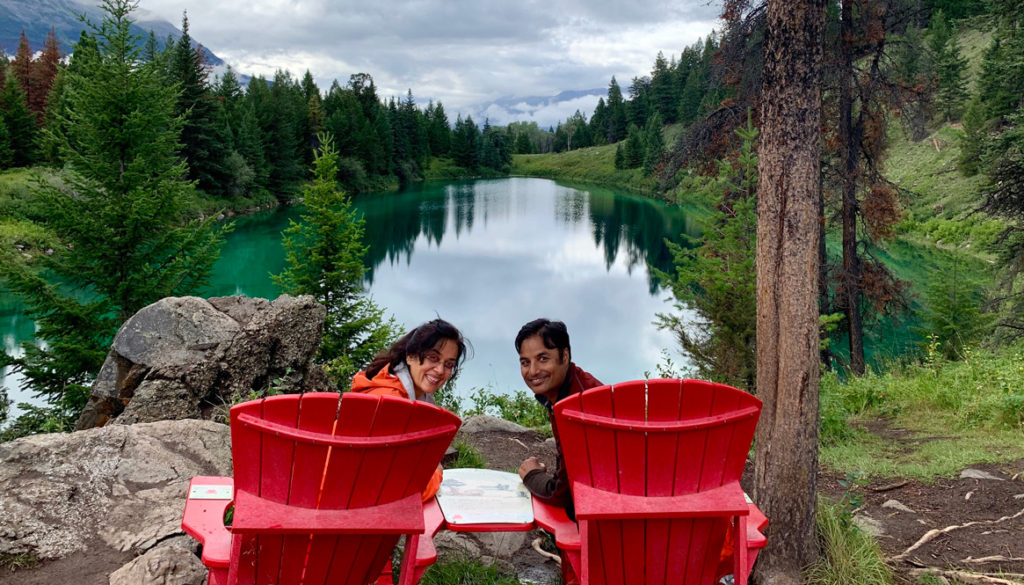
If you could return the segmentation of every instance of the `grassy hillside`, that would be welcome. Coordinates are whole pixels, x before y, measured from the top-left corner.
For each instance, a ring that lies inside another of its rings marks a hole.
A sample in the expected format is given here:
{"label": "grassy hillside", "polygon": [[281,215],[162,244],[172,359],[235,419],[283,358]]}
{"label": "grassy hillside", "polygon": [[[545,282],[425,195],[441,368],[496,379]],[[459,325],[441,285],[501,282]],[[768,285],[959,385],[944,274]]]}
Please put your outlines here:
{"label": "grassy hillside", "polygon": [[641,169],[619,170],[614,167],[616,144],[584,148],[561,153],[530,155],[513,155],[511,174],[607,185],[636,191],[651,192],[654,185],[652,180],[644,178]]}

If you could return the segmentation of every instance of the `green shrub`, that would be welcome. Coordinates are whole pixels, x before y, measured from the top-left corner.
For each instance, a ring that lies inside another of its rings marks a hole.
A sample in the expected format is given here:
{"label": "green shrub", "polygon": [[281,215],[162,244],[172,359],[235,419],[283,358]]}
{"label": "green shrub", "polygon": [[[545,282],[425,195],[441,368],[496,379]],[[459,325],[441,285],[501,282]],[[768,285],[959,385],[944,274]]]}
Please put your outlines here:
{"label": "green shrub", "polygon": [[[84,407],[88,398],[89,388],[71,384],[60,399],[54,403],[43,406],[38,406],[26,403],[19,403],[22,413],[5,428],[0,431],[0,443],[30,435],[42,433],[67,432],[73,431],[79,414]],[[6,411],[0,419],[1,424],[7,416]],[[0,395],[0,400],[6,399],[5,395]]]}
{"label": "green shrub", "polygon": [[892,569],[886,565],[883,554],[876,540],[853,523],[850,513],[843,505],[833,505],[819,498],[816,517],[816,534],[821,555],[818,562],[809,568],[807,582],[811,585],[890,585],[893,581]]}
{"label": "green shrub", "polygon": [[32,554],[28,553],[17,554],[5,553],[0,553],[0,571],[13,572],[18,570],[31,568],[39,563],[39,558]]}
{"label": "green shrub", "polygon": [[473,446],[461,438],[458,438],[452,443],[458,454],[455,461],[452,466],[454,468],[476,468],[481,469],[486,468],[487,463],[482,454]]}
{"label": "green shrub", "polygon": [[449,585],[453,584],[472,585],[521,585],[519,580],[514,576],[503,573],[495,564],[485,564],[479,560],[461,557],[454,557],[444,559],[428,568],[424,573],[420,583],[424,585]]}
{"label": "green shrub", "polygon": [[548,426],[549,422],[546,410],[532,395],[520,390],[510,395],[500,395],[481,388],[472,393],[471,399],[473,406],[466,411],[466,415],[475,415],[484,414],[501,418],[531,428]]}

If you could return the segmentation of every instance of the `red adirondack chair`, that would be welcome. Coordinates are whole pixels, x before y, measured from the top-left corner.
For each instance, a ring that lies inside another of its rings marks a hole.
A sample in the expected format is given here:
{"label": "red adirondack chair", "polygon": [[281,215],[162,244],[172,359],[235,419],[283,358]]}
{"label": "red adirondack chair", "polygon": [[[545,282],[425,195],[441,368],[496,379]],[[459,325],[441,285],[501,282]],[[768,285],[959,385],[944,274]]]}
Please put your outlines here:
{"label": "red adirondack chair", "polygon": [[[400,535],[407,535],[407,545],[414,551],[425,525],[421,494],[461,423],[457,416],[432,405],[400,399],[359,394],[312,393],[301,395],[282,395],[241,404],[230,410],[234,477],[193,477],[181,526],[203,545],[202,561],[210,568],[209,585],[365,584],[374,580],[388,561]],[[401,583],[411,583],[416,573],[411,566],[414,555],[405,555]],[[224,527],[224,514],[233,501],[233,525]]]}
{"label": "red adirondack chair", "polygon": [[[534,503],[537,523],[555,532],[556,544],[566,551],[582,585],[710,585],[725,573],[734,573],[735,584],[744,585],[756,554],[766,541],[759,531],[768,521],[747,499],[739,483],[761,408],[761,402],[750,394],[725,385],[693,380],[642,380],[595,388],[562,400],[554,408],[567,470],[572,485],[578,526],[567,520],[563,511]],[[722,558],[728,532],[735,554]]]}

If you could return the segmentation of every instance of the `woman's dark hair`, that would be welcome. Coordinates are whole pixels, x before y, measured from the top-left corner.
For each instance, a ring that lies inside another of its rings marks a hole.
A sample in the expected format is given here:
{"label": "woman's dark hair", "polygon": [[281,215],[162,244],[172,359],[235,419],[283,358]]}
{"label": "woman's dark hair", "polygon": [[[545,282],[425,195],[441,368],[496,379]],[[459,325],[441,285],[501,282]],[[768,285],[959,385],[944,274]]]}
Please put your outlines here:
{"label": "woman's dark hair", "polygon": [[561,321],[554,321],[544,318],[540,318],[529,322],[522,326],[515,339],[515,346],[517,353],[521,351],[521,346],[526,339],[538,335],[547,349],[567,350],[571,360],[571,350],[569,336],[565,323]]}
{"label": "woman's dark hair", "polygon": [[450,323],[441,319],[436,319],[421,325],[410,331],[393,343],[390,348],[377,354],[365,370],[368,378],[373,378],[386,366],[390,366],[391,371],[400,364],[405,362],[407,356],[418,356],[422,364],[424,358],[424,353],[434,348],[442,340],[451,341],[457,345],[458,353],[456,366],[452,373],[453,378],[466,357],[466,342],[459,330]]}

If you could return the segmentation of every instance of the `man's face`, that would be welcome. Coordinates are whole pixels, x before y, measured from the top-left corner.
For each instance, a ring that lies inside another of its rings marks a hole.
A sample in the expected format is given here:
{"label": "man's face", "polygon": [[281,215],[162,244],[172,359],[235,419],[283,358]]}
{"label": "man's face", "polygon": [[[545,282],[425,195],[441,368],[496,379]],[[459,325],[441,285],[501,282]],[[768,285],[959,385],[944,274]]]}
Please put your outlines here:
{"label": "man's face", "polygon": [[524,381],[533,392],[538,395],[546,395],[553,403],[557,396],[558,390],[566,378],[569,366],[568,350],[549,349],[545,346],[540,335],[536,335],[523,340],[520,351],[520,361],[521,373]]}

